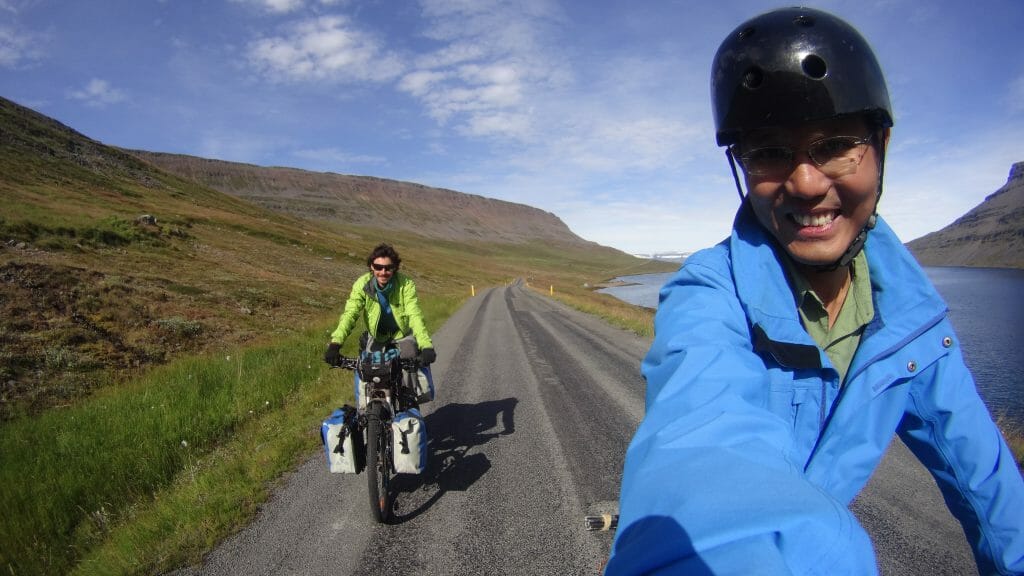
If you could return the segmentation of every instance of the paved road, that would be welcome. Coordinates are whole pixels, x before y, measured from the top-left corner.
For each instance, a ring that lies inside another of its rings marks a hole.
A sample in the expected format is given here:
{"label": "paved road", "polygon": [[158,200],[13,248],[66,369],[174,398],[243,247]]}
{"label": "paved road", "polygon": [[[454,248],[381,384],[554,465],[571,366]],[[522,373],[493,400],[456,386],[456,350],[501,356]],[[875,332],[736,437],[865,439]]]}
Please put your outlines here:
{"label": "paved road", "polygon": [[[468,301],[433,338],[441,356],[434,369],[439,384],[438,399],[424,406],[432,453],[427,472],[420,477],[398,476],[400,508],[392,525],[377,525],[371,520],[364,475],[329,475],[318,453],[287,478],[251,525],[207,555],[202,565],[179,571],[179,575],[275,574],[504,574],[527,575],[598,574],[608,554],[611,535],[584,531],[583,515],[615,510],[624,451],[643,413],[643,383],[637,369],[649,343],[591,317],[568,309],[517,285],[489,290]],[[935,501],[921,502],[926,492],[917,486],[905,489],[907,480],[900,472],[891,483],[873,481],[865,498],[857,502],[858,512],[887,543],[879,548],[886,576],[910,574],[970,574],[962,569],[963,552],[945,544],[962,534],[928,514],[928,525],[907,536],[905,514],[935,509]],[[922,540],[938,548],[917,548]]]}

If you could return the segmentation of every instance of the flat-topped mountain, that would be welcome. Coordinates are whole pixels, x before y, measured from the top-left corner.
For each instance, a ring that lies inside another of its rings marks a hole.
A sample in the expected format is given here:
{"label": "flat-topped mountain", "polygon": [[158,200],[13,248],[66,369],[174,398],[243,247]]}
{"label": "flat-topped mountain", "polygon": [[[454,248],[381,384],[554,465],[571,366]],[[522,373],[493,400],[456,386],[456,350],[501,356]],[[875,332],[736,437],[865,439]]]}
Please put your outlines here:
{"label": "flat-topped mountain", "polygon": [[314,172],[284,167],[266,167],[173,154],[131,151],[135,155],[166,171],[272,210],[306,219],[358,224],[372,228],[407,231],[433,238],[457,241],[476,240],[521,243],[540,240],[574,244],[591,244],[575,234],[554,214],[526,205],[412,183],[373,177]]}
{"label": "flat-topped mountain", "polygon": [[910,242],[906,244],[922,265],[935,266],[958,266],[1024,268],[1024,161],[1012,165],[1006,184],[989,196],[979,205],[946,227]]}

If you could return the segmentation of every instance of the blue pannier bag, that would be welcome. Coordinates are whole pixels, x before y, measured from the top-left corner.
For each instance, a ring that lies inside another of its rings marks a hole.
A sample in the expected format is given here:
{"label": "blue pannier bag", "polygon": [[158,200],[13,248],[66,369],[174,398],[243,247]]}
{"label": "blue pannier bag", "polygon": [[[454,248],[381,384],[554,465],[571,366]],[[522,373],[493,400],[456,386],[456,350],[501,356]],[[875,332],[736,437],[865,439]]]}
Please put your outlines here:
{"label": "blue pannier bag", "polygon": [[422,473],[426,466],[428,456],[427,433],[424,420],[418,409],[411,408],[396,414],[392,422],[392,433],[394,468],[396,473],[405,473],[418,474]]}
{"label": "blue pannier bag", "polygon": [[365,444],[362,433],[358,426],[356,410],[350,406],[346,405],[340,408],[335,409],[329,417],[323,421],[321,429],[321,437],[324,447],[328,468],[331,473],[360,473],[365,465]]}

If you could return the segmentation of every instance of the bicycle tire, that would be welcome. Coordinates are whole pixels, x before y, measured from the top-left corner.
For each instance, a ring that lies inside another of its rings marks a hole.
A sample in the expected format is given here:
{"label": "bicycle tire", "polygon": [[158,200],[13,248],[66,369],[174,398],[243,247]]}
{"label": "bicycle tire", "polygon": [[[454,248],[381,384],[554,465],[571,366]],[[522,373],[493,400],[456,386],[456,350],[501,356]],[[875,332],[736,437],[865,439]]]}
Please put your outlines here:
{"label": "bicycle tire", "polygon": [[369,498],[373,520],[379,523],[386,523],[390,517],[392,506],[392,494],[390,490],[391,468],[391,446],[390,429],[386,416],[386,408],[377,402],[373,402],[367,409],[367,461],[366,466],[368,485]]}

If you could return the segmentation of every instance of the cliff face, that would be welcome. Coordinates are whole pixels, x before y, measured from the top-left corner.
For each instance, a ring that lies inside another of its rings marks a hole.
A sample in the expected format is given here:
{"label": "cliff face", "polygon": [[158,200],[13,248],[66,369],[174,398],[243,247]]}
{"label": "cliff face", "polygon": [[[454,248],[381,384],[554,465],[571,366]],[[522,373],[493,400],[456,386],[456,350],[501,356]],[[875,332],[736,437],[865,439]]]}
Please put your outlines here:
{"label": "cliff face", "polygon": [[923,266],[960,266],[1024,268],[1024,161],[1012,165],[1006,184],[988,197],[983,202],[947,227],[910,242],[907,246]]}
{"label": "cliff face", "polygon": [[591,244],[576,235],[555,215],[530,206],[411,183],[371,177],[312,172],[291,168],[265,167],[178,155],[138,151],[130,152],[161,169],[270,209],[307,219],[330,221],[376,228],[408,231],[432,238],[457,241],[473,240],[513,243],[537,241],[577,244]]}

